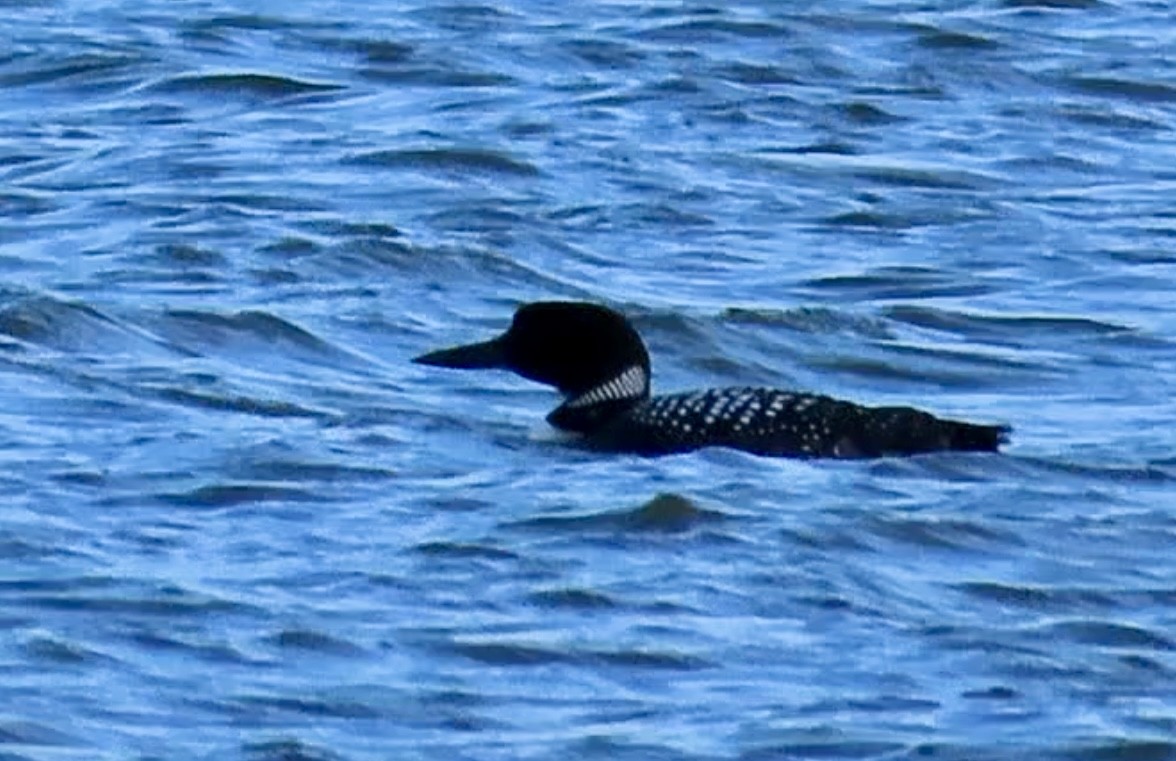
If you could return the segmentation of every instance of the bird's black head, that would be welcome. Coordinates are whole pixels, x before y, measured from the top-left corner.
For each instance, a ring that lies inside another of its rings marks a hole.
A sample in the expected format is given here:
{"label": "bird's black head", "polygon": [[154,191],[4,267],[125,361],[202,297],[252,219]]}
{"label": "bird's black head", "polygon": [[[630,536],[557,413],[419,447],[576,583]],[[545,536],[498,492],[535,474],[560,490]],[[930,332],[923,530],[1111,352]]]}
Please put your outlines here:
{"label": "bird's black head", "polygon": [[614,381],[624,378],[618,385],[625,392],[640,387],[632,396],[647,396],[649,391],[650,359],[640,336],[622,314],[603,306],[579,302],[535,302],[519,307],[507,332],[488,341],[439,350],[414,358],[416,363],[453,368],[499,368],[508,369],[526,378],[554,386],[571,399],[607,387]]}

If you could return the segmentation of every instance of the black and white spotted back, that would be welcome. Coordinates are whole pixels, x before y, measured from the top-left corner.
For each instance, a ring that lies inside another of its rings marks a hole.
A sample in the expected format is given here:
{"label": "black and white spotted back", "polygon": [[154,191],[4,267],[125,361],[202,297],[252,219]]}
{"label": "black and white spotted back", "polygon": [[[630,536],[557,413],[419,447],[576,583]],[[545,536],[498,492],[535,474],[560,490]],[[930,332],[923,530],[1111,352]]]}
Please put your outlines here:
{"label": "black and white spotted back", "polygon": [[705,446],[725,446],[763,455],[803,457],[868,457],[952,449],[992,450],[999,441],[1003,429],[940,419],[910,407],[867,407],[823,396],[763,388],[722,388],[660,396],[644,400],[594,436],[600,446],[648,454],[661,454],[690,451]]}

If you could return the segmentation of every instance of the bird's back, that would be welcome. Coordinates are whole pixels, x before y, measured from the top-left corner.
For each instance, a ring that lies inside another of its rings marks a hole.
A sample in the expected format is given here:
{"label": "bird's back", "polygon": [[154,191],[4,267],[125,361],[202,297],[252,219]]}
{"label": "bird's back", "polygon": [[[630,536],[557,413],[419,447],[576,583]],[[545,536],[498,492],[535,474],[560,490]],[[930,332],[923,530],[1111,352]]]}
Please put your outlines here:
{"label": "bird's back", "polygon": [[729,447],[761,455],[804,457],[868,457],[915,454],[939,450],[996,451],[1009,429],[1004,427],[946,420],[910,407],[867,407],[829,397],[764,388],[718,388],[696,392],[655,396],[637,405],[593,436],[593,444],[603,448],[649,454],[684,452],[707,446]]}

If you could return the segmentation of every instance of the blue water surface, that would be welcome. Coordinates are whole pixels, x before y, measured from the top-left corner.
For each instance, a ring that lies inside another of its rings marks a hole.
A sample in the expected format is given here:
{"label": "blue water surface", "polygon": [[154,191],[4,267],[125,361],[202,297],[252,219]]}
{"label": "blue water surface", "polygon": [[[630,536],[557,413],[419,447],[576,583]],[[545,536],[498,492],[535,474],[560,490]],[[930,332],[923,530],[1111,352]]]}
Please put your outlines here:
{"label": "blue water surface", "polygon": [[[1060,759],[1096,761],[1176,758],[1176,77],[1171,3],[1086,0],[783,3],[775,0],[440,3],[10,0],[0,19],[0,549],[0,759]],[[658,390],[753,384],[813,390],[871,404],[910,403],[946,416],[1015,426],[1006,453],[855,461],[777,461],[719,449],[655,459],[587,453],[551,436],[541,419],[558,401],[550,390],[502,373],[456,373],[410,364],[417,353],[497,333],[520,302],[554,298],[601,301],[629,313],[650,344]]]}

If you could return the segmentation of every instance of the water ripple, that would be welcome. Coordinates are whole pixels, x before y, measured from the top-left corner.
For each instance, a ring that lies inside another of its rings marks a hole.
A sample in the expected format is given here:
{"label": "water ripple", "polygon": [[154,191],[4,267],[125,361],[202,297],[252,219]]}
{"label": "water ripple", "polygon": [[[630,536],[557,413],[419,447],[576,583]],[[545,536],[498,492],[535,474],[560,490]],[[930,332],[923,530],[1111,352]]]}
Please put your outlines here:
{"label": "water ripple", "polygon": [[539,170],[531,164],[494,151],[466,149],[431,149],[427,150],[392,150],[363,154],[352,158],[351,162],[359,165],[394,168],[401,167],[522,176],[534,176],[539,174]]}
{"label": "water ripple", "polygon": [[303,81],[287,77],[255,73],[223,73],[200,75],[185,75],[164,80],[155,85],[153,89],[163,93],[186,94],[227,97],[237,97],[263,100],[284,99],[302,95],[337,91],[344,88],[338,85]]}
{"label": "water ripple", "polygon": [[572,515],[542,516],[514,522],[509,526],[516,528],[546,531],[575,531],[598,530],[680,532],[702,525],[720,521],[725,517],[723,513],[698,507],[688,499],[674,494],[660,494],[637,508]]}

